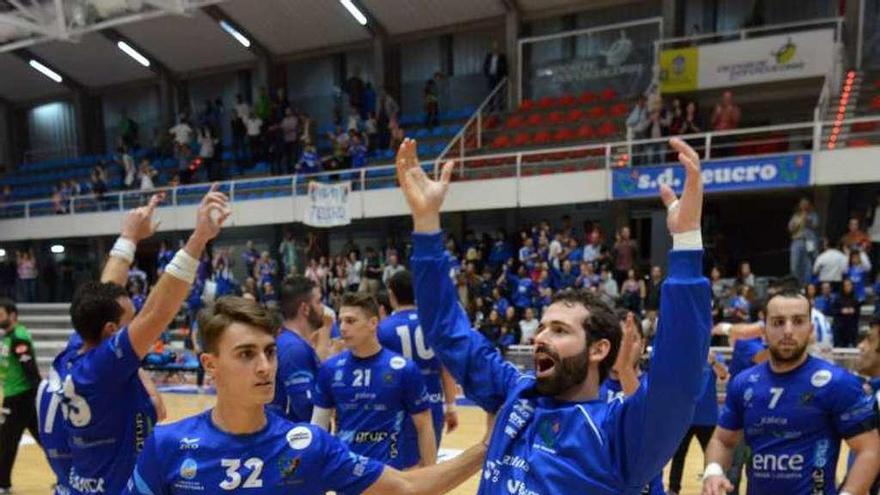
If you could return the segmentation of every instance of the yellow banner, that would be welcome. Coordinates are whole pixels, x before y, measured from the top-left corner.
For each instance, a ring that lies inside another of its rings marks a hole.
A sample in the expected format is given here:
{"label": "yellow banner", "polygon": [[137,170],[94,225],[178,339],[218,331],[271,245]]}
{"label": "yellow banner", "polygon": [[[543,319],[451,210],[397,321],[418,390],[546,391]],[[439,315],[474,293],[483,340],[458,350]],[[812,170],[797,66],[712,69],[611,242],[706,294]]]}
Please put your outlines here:
{"label": "yellow banner", "polygon": [[671,93],[693,91],[698,88],[698,47],[693,47],[663,50],[660,55],[660,93]]}

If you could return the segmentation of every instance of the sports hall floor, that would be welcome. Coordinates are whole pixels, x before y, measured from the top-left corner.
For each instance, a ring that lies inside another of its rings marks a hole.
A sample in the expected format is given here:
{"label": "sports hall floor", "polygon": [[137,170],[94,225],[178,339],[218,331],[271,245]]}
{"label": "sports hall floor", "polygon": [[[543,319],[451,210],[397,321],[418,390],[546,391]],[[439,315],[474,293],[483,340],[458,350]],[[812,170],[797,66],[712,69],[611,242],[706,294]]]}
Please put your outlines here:
{"label": "sports hall floor", "polygon": [[[19,451],[12,478],[15,495],[46,495],[50,493],[50,486],[54,479],[43,454],[37,445],[23,445]],[[455,432],[444,437],[442,447],[452,449],[465,449],[483,436],[486,415],[476,407],[459,407],[460,425]],[[214,395],[163,394],[168,411],[170,422],[204,410],[214,403]],[[682,483],[682,495],[700,495],[699,475],[702,471],[703,456],[695,438],[692,443],[685,467]],[[478,484],[478,474],[450,493],[457,495],[472,495],[476,493]],[[844,472],[845,451],[838,466],[838,480],[842,479]],[[668,465],[664,473],[664,485],[668,471]]]}

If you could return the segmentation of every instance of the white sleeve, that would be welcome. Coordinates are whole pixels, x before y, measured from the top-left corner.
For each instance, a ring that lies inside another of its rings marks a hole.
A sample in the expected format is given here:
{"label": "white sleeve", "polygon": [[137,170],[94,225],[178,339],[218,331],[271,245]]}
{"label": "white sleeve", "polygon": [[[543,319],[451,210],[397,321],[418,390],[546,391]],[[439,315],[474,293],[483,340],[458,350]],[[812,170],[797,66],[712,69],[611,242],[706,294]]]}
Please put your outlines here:
{"label": "white sleeve", "polygon": [[331,414],[331,409],[315,406],[313,409],[313,414],[310,422],[315,425],[320,427],[326,431],[329,431],[330,422]]}

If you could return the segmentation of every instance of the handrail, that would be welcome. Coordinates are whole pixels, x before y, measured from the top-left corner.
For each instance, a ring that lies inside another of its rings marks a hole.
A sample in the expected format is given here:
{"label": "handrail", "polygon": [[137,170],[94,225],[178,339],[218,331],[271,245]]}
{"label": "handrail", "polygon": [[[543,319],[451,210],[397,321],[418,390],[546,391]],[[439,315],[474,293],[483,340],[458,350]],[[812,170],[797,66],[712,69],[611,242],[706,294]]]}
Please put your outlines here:
{"label": "handrail", "polygon": [[481,132],[482,124],[482,114],[484,110],[493,100],[499,91],[506,86],[508,82],[508,78],[504,77],[483,100],[476,110],[461,128],[457,134],[451,139],[447,145],[435,159],[435,166],[438,166],[457,142],[464,143],[465,137],[467,133],[469,126],[475,122],[478,127],[478,132]]}
{"label": "handrail", "polygon": [[843,17],[826,17],[826,18],[807,20],[741,29],[685,36],[670,38],[662,38],[657,41],[658,45],[662,46],[666,44],[678,43],[708,39],[739,36],[741,39],[745,39],[751,34],[777,30],[828,24],[832,23],[836,24],[835,28],[837,33],[835,39],[839,37],[843,21]]}
{"label": "handrail", "polygon": [[[380,165],[361,169],[351,169],[319,172],[303,175],[270,176],[224,181],[220,183],[222,188],[228,188],[231,194],[239,194],[235,191],[245,185],[269,181],[270,188],[289,188],[294,196],[298,195],[297,186],[312,180],[342,176],[359,184],[360,190],[364,190],[368,181],[391,178],[396,165]],[[605,169],[611,169],[614,149],[623,150],[630,146],[637,147],[642,145],[666,142],[668,137],[627,141],[623,140],[576,146],[569,146],[497,153],[489,153],[463,157],[461,166],[468,162],[493,160],[506,158],[513,159],[519,164],[523,163],[523,158],[539,155],[549,155],[594,150],[603,150],[602,157]],[[689,134],[681,136],[688,141],[700,141],[709,144],[721,137],[766,133],[771,132],[821,129],[834,126],[835,122],[827,120],[811,122],[802,122],[723,131]],[[131,190],[108,193],[103,196],[108,204],[115,203],[116,211],[121,210],[126,198],[138,198],[153,191]],[[0,210],[11,208],[24,208],[24,218],[30,217],[34,206],[44,206],[52,203],[52,198],[41,198],[7,203],[0,205]],[[180,196],[191,190],[209,187],[207,182],[173,187],[160,187],[153,190],[170,192],[169,204],[178,204]],[[867,122],[880,122],[880,114],[877,115],[852,118],[843,121],[841,125],[849,125]],[[73,205],[77,201],[97,201],[93,193],[68,198],[69,204]],[[433,160],[421,161],[421,166],[427,170],[436,164]],[[812,136],[813,144],[812,151],[819,151],[821,143]],[[376,173],[375,177],[367,177],[372,173]],[[711,146],[706,146],[707,155]],[[380,174],[384,171],[391,173]]]}

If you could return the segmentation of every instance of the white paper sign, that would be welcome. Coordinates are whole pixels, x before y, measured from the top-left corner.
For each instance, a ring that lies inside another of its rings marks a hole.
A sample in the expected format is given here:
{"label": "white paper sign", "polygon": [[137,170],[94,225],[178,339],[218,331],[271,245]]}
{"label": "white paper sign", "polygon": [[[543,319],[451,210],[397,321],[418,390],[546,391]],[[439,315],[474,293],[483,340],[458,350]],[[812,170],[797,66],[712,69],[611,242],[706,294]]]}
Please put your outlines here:
{"label": "white paper sign", "polygon": [[309,182],[308,203],[304,213],[303,222],[309,226],[318,227],[331,227],[351,224],[350,208],[351,188],[351,182],[345,182],[334,184],[324,184],[316,182]]}

